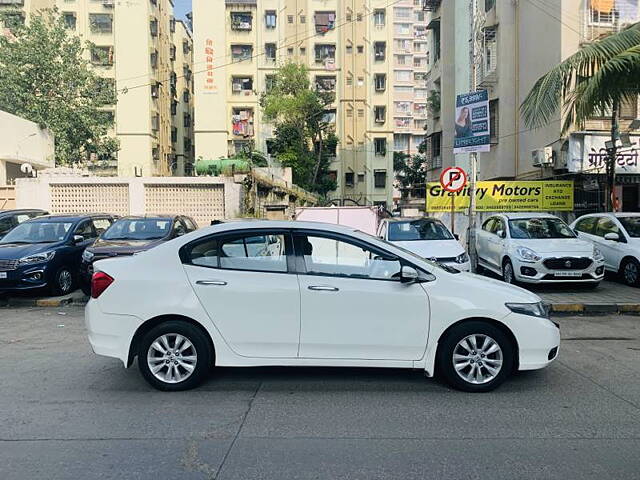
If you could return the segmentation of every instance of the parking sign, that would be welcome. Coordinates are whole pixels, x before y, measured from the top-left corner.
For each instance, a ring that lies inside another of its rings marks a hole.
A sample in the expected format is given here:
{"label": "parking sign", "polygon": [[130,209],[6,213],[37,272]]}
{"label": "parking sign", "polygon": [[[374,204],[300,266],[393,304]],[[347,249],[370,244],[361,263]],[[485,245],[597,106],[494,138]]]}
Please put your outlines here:
{"label": "parking sign", "polygon": [[454,193],[460,191],[466,186],[467,182],[467,174],[462,168],[458,167],[451,167],[444,169],[440,176],[440,183],[442,187],[445,191]]}

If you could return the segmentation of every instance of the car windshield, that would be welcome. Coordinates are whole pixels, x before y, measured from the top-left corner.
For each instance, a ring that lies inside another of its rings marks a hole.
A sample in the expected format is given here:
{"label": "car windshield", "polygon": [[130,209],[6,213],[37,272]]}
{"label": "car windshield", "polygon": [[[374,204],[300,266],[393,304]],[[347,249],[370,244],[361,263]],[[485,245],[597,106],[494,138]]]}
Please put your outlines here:
{"label": "car windshield", "polygon": [[618,219],[625,229],[630,237],[635,238],[640,238],[640,216],[631,216],[627,217],[618,217]]}
{"label": "car windshield", "polygon": [[548,239],[571,238],[575,238],[575,235],[567,224],[557,218],[525,218],[509,220],[509,226],[512,238],[523,239]]}
{"label": "car windshield", "polygon": [[147,218],[143,219],[121,219],[117,221],[102,234],[101,238],[105,240],[150,240],[163,238],[168,235],[171,227],[172,221],[166,218]]}
{"label": "car windshield", "polygon": [[25,222],[17,226],[1,239],[0,243],[4,244],[11,243],[47,243],[58,242],[64,240],[69,230],[72,226],[74,222],[37,221],[39,222]]}
{"label": "car windshield", "polygon": [[427,219],[416,219],[418,220],[407,221],[389,222],[388,241],[408,241],[431,240],[449,240],[454,238],[447,228],[439,220]]}

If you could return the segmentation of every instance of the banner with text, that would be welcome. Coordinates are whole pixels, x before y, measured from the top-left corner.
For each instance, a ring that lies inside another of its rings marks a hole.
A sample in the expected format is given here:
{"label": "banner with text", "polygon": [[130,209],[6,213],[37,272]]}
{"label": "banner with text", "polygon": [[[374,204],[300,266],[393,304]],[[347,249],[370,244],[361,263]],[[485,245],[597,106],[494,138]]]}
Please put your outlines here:
{"label": "banner with text", "polygon": [[486,90],[457,95],[456,102],[455,124],[454,153],[473,152],[486,152],[490,151],[490,119],[488,94]]}
{"label": "banner with text", "polygon": [[[476,187],[476,203],[477,211],[491,212],[496,211],[514,212],[519,211],[572,211],[574,207],[574,181],[479,181]],[[458,192],[452,193],[446,192],[438,182],[427,183],[426,208],[427,212],[451,212],[452,208],[458,212],[468,209],[470,204],[470,193],[468,185]]]}

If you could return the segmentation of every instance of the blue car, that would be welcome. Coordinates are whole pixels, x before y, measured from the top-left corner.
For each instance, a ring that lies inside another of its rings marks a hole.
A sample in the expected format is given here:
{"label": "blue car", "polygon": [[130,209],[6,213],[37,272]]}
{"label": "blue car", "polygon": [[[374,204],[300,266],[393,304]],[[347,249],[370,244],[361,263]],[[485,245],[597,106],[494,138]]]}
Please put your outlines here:
{"label": "blue car", "polygon": [[83,252],[87,246],[92,245],[96,238],[116,220],[113,216],[105,214],[79,214],[75,215],[53,215],[41,216],[24,222],[14,228],[0,240],[0,293],[47,288],[53,295],[63,295],[71,292],[77,284],[77,276]]}

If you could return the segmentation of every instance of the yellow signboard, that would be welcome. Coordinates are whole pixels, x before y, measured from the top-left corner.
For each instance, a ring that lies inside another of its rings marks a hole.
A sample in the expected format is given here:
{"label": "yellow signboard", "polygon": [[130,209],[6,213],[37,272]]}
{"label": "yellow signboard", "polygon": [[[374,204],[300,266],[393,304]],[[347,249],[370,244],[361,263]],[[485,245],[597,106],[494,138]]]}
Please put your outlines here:
{"label": "yellow signboard", "polygon": [[[574,190],[573,181],[479,181],[476,187],[476,203],[477,211],[503,211],[507,212],[526,211],[572,211],[574,202],[573,194]],[[468,185],[458,192],[452,193],[446,192],[438,182],[427,183],[426,208],[427,212],[450,212],[453,206],[454,210],[459,212],[469,208],[470,196]]]}

